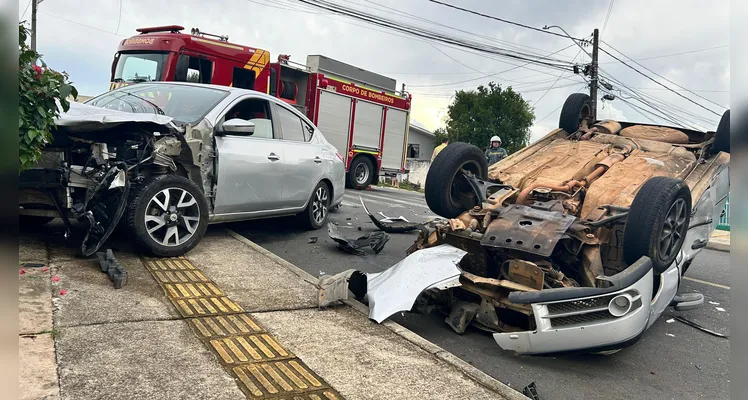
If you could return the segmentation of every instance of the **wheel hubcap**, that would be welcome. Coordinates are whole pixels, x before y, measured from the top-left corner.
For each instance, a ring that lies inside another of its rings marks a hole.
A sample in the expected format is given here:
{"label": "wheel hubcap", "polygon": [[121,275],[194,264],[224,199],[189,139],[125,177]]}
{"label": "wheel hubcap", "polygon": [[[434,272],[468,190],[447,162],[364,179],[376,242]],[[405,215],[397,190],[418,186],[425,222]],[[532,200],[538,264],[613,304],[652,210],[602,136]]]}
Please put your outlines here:
{"label": "wheel hubcap", "polygon": [[367,166],[365,164],[361,163],[356,166],[355,175],[357,184],[363,184],[367,182],[369,178],[369,170]]}
{"label": "wheel hubcap", "polygon": [[684,199],[678,198],[671,206],[665,219],[660,237],[658,248],[661,260],[669,260],[680,247],[683,241],[685,235],[687,215],[686,204]]}
{"label": "wheel hubcap", "polygon": [[328,210],[328,202],[329,198],[327,189],[323,186],[321,186],[316,189],[313,200],[312,207],[312,215],[313,219],[316,224],[321,224],[325,221]]}
{"label": "wheel hubcap", "polygon": [[171,247],[180,245],[190,240],[198,228],[200,219],[200,210],[197,201],[187,190],[179,188],[167,188],[159,192],[150,199],[146,208],[145,223],[146,229],[151,239],[163,246]]}

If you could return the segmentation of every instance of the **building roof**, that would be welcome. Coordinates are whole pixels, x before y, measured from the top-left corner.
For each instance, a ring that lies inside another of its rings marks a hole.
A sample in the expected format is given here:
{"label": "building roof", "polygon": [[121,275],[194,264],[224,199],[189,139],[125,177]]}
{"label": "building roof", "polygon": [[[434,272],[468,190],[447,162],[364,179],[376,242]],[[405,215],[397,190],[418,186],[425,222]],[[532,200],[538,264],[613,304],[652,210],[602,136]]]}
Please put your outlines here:
{"label": "building roof", "polygon": [[410,128],[414,128],[423,133],[429,136],[435,136],[435,134],[428,129],[419,121],[412,117],[410,119]]}

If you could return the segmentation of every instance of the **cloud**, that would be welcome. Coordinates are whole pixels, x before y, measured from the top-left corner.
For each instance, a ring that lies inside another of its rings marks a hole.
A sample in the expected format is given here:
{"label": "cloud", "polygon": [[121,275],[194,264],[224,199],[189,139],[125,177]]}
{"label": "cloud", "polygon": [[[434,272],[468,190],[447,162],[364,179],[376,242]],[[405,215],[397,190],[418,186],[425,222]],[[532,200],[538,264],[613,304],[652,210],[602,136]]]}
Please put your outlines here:
{"label": "cloud", "polygon": [[[294,0],[164,0],[160,1],[126,0],[119,16],[120,0],[80,0],[74,8],[63,2],[45,1],[39,6],[38,47],[51,67],[69,72],[81,94],[93,95],[107,90],[112,58],[121,39],[134,35],[137,27],[176,24],[218,34],[228,34],[232,42],[270,50],[273,61],[278,54],[290,54],[293,61],[304,63],[308,54],[321,54],[378,73],[385,73],[404,83],[413,94],[413,116],[430,129],[440,126],[451,94],[457,89],[471,89],[492,80],[515,89],[534,106],[536,117],[533,136],[556,126],[561,104],[570,93],[587,90],[581,77],[568,72],[551,88],[559,72],[535,65],[519,68],[490,78],[474,71],[494,73],[516,67],[522,63],[436,44],[448,57],[422,40],[308,7]],[[729,2],[706,2],[699,0],[629,0],[615,2],[600,47],[622,59],[616,49],[637,60],[729,44]],[[466,38],[483,40],[494,45],[544,55],[573,44],[568,38],[552,36],[468,14],[427,2],[388,0],[377,2],[349,0],[346,5],[393,19]],[[608,1],[580,0],[550,2],[543,0],[512,0],[499,3],[476,0],[462,0],[460,6],[533,26],[559,25],[575,36],[588,36],[594,28],[601,28],[608,8]],[[729,47],[700,52],[638,61],[644,66],[686,88],[710,91],[697,93],[712,102],[730,107],[730,88]],[[665,113],[705,125],[718,120],[723,109],[680,89],[679,93],[713,110],[716,115],[659,86],[601,52],[601,71],[604,77],[614,77],[626,86],[614,85],[616,90],[639,89]],[[605,104],[599,114],[641,121],[645,118],[620,99]],[[551,57],[568,60],[580,54],[577,62],[589,62],[589,58],[574,46]],[[18,0],[20,16],[29,0]],[[659,113],[635,100],[626,100],[655,113]],[[667,120],[647,113],[649,118],[663,124]],[[630,62],[633,66],[649,75],[653,74]]]}

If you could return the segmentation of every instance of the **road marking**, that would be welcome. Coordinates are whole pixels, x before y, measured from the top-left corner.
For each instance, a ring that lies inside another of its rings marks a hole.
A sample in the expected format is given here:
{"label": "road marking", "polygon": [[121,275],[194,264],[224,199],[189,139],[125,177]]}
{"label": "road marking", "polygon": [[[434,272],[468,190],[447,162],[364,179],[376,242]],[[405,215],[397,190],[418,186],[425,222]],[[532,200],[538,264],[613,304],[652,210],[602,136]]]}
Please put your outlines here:
{"label": "road marking", "polygon": [[[370,201],[374,203],[383,204],[390,206],[393,206],[392,202],[419,208],[424,208],[428,209],[428,205],[424,203],[419,203],[385,197],[372,195],[370,194],[365,195],[361,195],[365,202],[369,202]],[[358,195],[350,195],[346,193],[344,196],[348,199],[355,202],[360,205]]]}
{"label": "road marking", "polygon": [[688,277],[683,277],[683,279],[684,279],[692,281],[699,283],[716,287],[729,290],[731,288],[728,286],[719,284],[694,278]]}
{"label": "road marking", "polygon": [[218,361],[234,378],[240,389],[248,399],[264,400],[268,399],[344,399],[341,395],[286,348],[271,334],[231,299],[210,279],[185,257],[172,258],[143,258],[144,265],[161,287],[164,293],[200,340],[215,356]]}

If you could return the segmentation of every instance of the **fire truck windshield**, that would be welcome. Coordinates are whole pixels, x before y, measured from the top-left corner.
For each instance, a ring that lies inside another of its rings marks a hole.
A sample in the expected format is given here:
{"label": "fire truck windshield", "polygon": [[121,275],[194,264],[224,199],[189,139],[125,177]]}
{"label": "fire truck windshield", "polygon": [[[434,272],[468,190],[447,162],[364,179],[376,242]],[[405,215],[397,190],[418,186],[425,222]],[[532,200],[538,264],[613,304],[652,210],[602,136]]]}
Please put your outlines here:
{"label": "fire truck windshield", "polygon": [[149,53],[121,53],[117,62],[113,82],[140,82],[157,81],[161,80],[163,69],[168,53],[147,52]]}
{"label": "fire truck windshield", "polygon": [[162,109],[164,114],[173,118],[175,124],[180,125],[197,123],[222,100],[228,95],[228,91],[197,85],[185,85],[170,83],[139,83],[107,92],[89,101],[85,104],[103,108],[135,113],[159,113]]}

